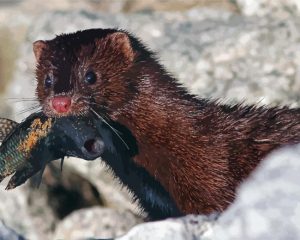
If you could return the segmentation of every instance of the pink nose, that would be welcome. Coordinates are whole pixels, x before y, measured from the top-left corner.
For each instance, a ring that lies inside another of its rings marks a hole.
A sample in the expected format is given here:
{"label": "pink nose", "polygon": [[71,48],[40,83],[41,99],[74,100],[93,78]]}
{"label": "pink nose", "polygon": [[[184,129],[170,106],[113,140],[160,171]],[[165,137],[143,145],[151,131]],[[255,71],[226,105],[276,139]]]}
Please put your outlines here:
{"label": "pink nose", "polygon": [[71,106],[71,98],[69,97],[64,96],[60,96],[58,97],[54,97],[52,100],[52,104],[53,108],[57,111],[56,112],[60,113],[64,113],[68,112]]}

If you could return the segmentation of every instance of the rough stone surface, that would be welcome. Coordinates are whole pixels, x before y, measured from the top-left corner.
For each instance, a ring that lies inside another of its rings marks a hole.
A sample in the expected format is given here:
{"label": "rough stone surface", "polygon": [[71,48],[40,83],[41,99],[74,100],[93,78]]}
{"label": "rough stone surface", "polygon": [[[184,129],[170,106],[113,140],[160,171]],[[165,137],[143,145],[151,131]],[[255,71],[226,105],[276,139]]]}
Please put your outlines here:
{"label": "rough stone surface", "polygon": [[[26,191],[23,187],[13,190],[9,191],[5,191],[4,188],[5,185],[1,183],[0,188],[0,217],[1,221],[0,228],[3,228],[3,223],[9,228],[14,229],[14,230],[30,239],[35,240],[39,239],[38,235],[38,231],[31,231],[34,229],[34,225],[30,215],[27,207],[26,196]],[[0,238],[7,239],[2,236],[6,236],[4,231],[0,231]]]}
{"label": "rough stone surface", "polygon": [[267,239],[278,240],[287,240],[300,239],[300,190],[299,186],[300,178],[300,145],[278,150],[277,150],[266,159],[246,182],[242,184],[237,193],[236,201],[215,221],[215,216],[208,217],[202,216],[189,216],[174,220],[172,219],[160,222],[142,224],[135,227],[122,237],[116,239],[120,240],[130,240],[134,239],[145,240],[170,240],[174,239],[179,240],[238,240],[242,239],[249,240],[263,240]]}
{"label": "rough stone surface", "polygon": [[24,240],[24,238],[20,235],[18,234],[13,230],[7,227],[3,222],[4,221],[0,221],[0,239],[3,240]]}
{"label": "rough stone surface", "polygon": [[209,7],[216,8],[233,11],[237,11],[237,5],[235,1],[229,0],[220,0],[216,1],[208,0],[189,0],[185,1],[179,0],[145,0],[141,1],[137,0],[100,0],[102,1],[94,0],[83,1],[65,0],[53,0],[50,2],[42,2],[38,0],[0,0],[0,6],[9,8],[9,6],[16,6],[24,11],[29,12],[36,15],[40,12],[43,12],[49,10],[64,10],[85,9],[91,11],[100,11],[112,13],[126,12],[155,11],[182,11],[197,7]]}
{"label": "rough stone surface", "polygon": [[235,202],[219,219],[214,230],[214,239],[219,240],[246,239],[256,240],[269,239],[277,240],[294,239],[300,239],[300,189],[299,185],[300,179],[300,145],[295,146],[276,151],[267,157],[267,159],[261,164],[257,170],[241,187],[238,192],[238,196]]}
{"label": "rough stone surface", "polygon": [[212,229],[214,225],[216,216],[202,216],[190,215],[185,217],[176,219],[170,219],[151,223],[147,223],[139,225],[133,228],[125,235],[115,239],[120,240],[137,240],[135,239],[144,240],[148,240],[152,239],[159,240],[191,240],[204,239],[210,236]]}
{"label": "rough stone surface", "polygon": [[[154,239],[158,240],[162,239],[166,240],[171,239],[184,240],[221,240],[244,239],[258,240],[271,239],[275,240],[300,239],[300,194],[299,185],[300,177],[299,173],[300,169],[300,145],[295,146],[275,151],[265,160],[245,183],[243,183],[237,193],[237,200],[225,212],[216,219],[216,216],[188,216],[183,218],[143,224],[133,228],[124,236],[117,238],[119,240],[129,240],[133,239],[146,240]],[[72,214],[61,223],[56,230],[54,238],[73,239],[80,239],[95,236],[101,238],[119,236],[132,226],[138,223],[131,213],[120,212],[110,209],[103,209],[97,208],[86,209],[80,210]],[[125,224],[119,221],[119,219],[125,219]]]}
{"label": "rough stone surface", "polygon": [[59,225],[54,234],[53,239],[71,239],[75,240],[79,239],[96,238],[109,238],[119,236],[123,234],[135,225],[141,222],[131,212],[127,211],[120,211],[112,209],[96,207],[92,207],[94,208],[82,209],[77,211],[73,213],[64,219]]}
{"label": "rough stone surface", "polygon": [[145,217],[146,216],[142,213],[137,204],[132,202],[132,198],[130,193],[126,189],[122,187],[117,179],[112,175],[110,170],[105,166],[101,159],[96,160],[92,162],[88,161],[84,161],[74,158],[67,158],[65,161],[65,166],[72,169],[87,179],[96,186],[104,200],[106,208],[108,207],[119,210],[129,210],[134,213]]}
{"label": "rough stone surface", "polygon": [[[18,114],[22,111],[30,109],[36,103],[26,101],[20,98],[34,98],[35,81],[34,72],[35,63],[31,45],[34,40],[52,38],[57,34],[88,28],[107,27],[119,27],[129,30],[139,37],[152,49],[157,52],[162,63],[171,72],[186,86],[193,92],[203,97],[219,98],[225,101],[238,101],[243,100],[247,103],[273,104],[286,104],[292,106],[299,106],[300,102],[299,94],[300,84],[300,21],[298,0],[263,0],[259,1],[245,0],[237,0],[235,4],[239,10],[229,11],[219,8],[212,9],[196,8],[187,11],[169,12],[141,12],[133,14],[107,14],[97,10],[93,12],[80,9],[82,3],[72,4],[72,11],[68,11],[70,0],[57,11],[48,11],[41,12],[28,9],[29,13],[21,10],[11,10],[1,6],[0,13],[0,22],[10,29],[13,38],[18,42],[23,42],[17,50],[19,54],[13,79],[5,94],[4,98],[18,98],[22,103],[7,102],[0,105],[1,117],[10,117],[19,121],[30,113]],[[0,219],[4,220],[7,225],[30,239],[52,239],[53,229],[62,229],[58,220],[54,225],[54,220],[47,207],[45,199],[36,199],[28,209],[28,197],[29,191],[21,188],[8,193],[3,191],[3,187],[0,194]],[[137,205],[130,202],[130,195],[124,190],[120,192],[120,186],[99,162],[87,162],[69,159],[66,163],[66,167],[71,167],[94,184],[106,201],[106,206],[121,212],[130,210],[135,213],[139,212]],[[225,223],[235,227],[230,228],[224,234],[225,228],[214,230],[227,239],[235,239],[235,233],[239,231],[242,222],[235,223],[229,216],[235,214],[234,206],[220,218],[220,226]],[[248,213],[241,210],[235,210],[242,213],[240,219],[252,219],[246,217]],[[111,10],[121,9],[125,9],[123,5],[114,5]],[[90,222],[87,226],[95,224],[94,218],[90,217]],[[243,232],[243,237],[250,236],[247,232]],[[157,224],[168,226],[170,222]],[[110,236],[115,236],[113,228]],[[41,227],[37,227],[41,223],[46,224]],[[206,218],[199,216],[199,221]],[[99,229],[102,221],[98,221]],[[14,112],[8,112],[11,107]],[[275,216],[282,214],[277,212]],[[180,223],[176,220],[175,225]],[[255,211],[254,217],[258,215]],[[50,9],[59,9],[54,7]]]}
{"label": "rough stone surface", "polygon": [[277,17],[284,18],[292,14],[293,15],[299,15],[300,13],[300,1],[298,0],[258,0],[260,1],[254,0],[236,0],[236,2],[239,8],[243,14],[251,16],[255,15],[257,16],[276,15]]}

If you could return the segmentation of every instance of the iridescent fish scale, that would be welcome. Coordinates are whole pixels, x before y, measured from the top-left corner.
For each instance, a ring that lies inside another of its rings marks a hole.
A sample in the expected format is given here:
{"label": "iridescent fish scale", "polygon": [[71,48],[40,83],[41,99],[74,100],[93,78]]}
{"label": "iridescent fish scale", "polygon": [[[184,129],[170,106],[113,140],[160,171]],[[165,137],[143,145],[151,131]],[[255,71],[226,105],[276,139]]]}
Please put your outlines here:
{"label": "iridescent fish scale", "polygon": [[18,123],[17,123],[13,121],[8,119],[0,118],[0,141],[2,142],[7,135],[15,128],[17,127]]}
{"label": "iridescent fish scale", "polygon": [[[9,120],[3,120],[8,127],[3,130],[0,127],[0,141],[4,141],[0,147],[0,182],[7,176],[13,174],[6,187],[7,190],[12,189],[26,182],[25,181],[39,172],[36,182],[38,186],[41,181],[42,174],[47,164],[53,160],[62,159],[66,156],[73,156],[89,160],[93,160],[99,157],[105,150],[105,145],[102,139],[97,125],[102,123],[93,115],[82,117],[73,117],[49,118],[40,112],[31,115],[19,124],[16,123],[10,124]],[[9,131],[8,129],[14,124],[16,126]]]}
{"label": "iridescent fish scale", "polygon": [[17,147],[18,147],[21,141],[26,135],[21,133],[20,135],[16,135],[12,136],[8,144],[4,145],[1,149],[0,161],[0,165],[1,177],[4,177],[13,173],[17,168],[21,167],[24,163],[25,154],[21,152],[17,151]]}
{"label": "iridescent fish scale", "polygon": [[15,133],[6,139],[5,144],[0,147],[0,180],[7,176],[11,174],[26,164],[26,160],[28,160],[31,155],[31,152],[39,141],[46,136],[51,128],[52,124],[52,119],[50,118],[43,123],[39,118],[34,120],[28,128],[24,129],[17,129]]}

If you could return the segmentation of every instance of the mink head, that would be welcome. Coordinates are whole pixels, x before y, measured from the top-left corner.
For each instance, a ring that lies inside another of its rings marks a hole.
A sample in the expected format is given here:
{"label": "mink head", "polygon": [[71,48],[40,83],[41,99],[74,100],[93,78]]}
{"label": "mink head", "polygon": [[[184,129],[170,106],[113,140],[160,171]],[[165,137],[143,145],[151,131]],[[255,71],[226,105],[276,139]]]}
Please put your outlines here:
{"label": "mink head", "polygon": [[92,29],[69,34],[63,34],[51,40],[45,41],[40,40],[33,43],[33,48],[37,63],[36,71],[37,85],[36,94],[45,114],[49,116],[57,117],[71,115],[85,115],[92,109],[99,109],[106,113],[111,110],[116,111],[129,101],[134,94],[136,72],[133,67],[145,62],[143,59],[149,57],[151,53],[147,51],[137,39],[132,37],[126,32],[113,29]]}

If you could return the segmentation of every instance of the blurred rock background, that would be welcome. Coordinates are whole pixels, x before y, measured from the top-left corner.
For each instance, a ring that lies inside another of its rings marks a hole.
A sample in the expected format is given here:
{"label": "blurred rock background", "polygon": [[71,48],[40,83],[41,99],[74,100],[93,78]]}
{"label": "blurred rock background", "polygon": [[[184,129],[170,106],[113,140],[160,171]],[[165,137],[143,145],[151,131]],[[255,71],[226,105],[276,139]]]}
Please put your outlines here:
{"label": "blurred rock background", "polygon": [[[84,1],[68,0],[59,0],[44,2],[36,0],[0,0],[0,116],[14,119],[19,121],[28,115],[31,108],[36,106],[36,102],[30,102],[34,99],[35,79],[34,74],[35,62],[32,50],[32,41],[53,38],[57,34],[88,28],[117,27],[127,29],[140,38],[152,49],[157,52],[161,62],[177,79],[194,93],[204,97],[219,98],[226,102],[243,101],[247,103],[300,106],[300,0],[189,0],[185,1],[173,0],[88,0]],[[74,236],[83,237],[112,237],[121,235],[144,219],[137,204],[130,202],[130,196],[109,173],[100,161],[88,162],[81,160],[67,159],[62,174],[56,164],[46,171],[44,181],[39,189],[32,189],[28,183],[14,191],[6,192],[2,183],[0,189],[0,219],[8,226],[30,239],[74,239]]]}

